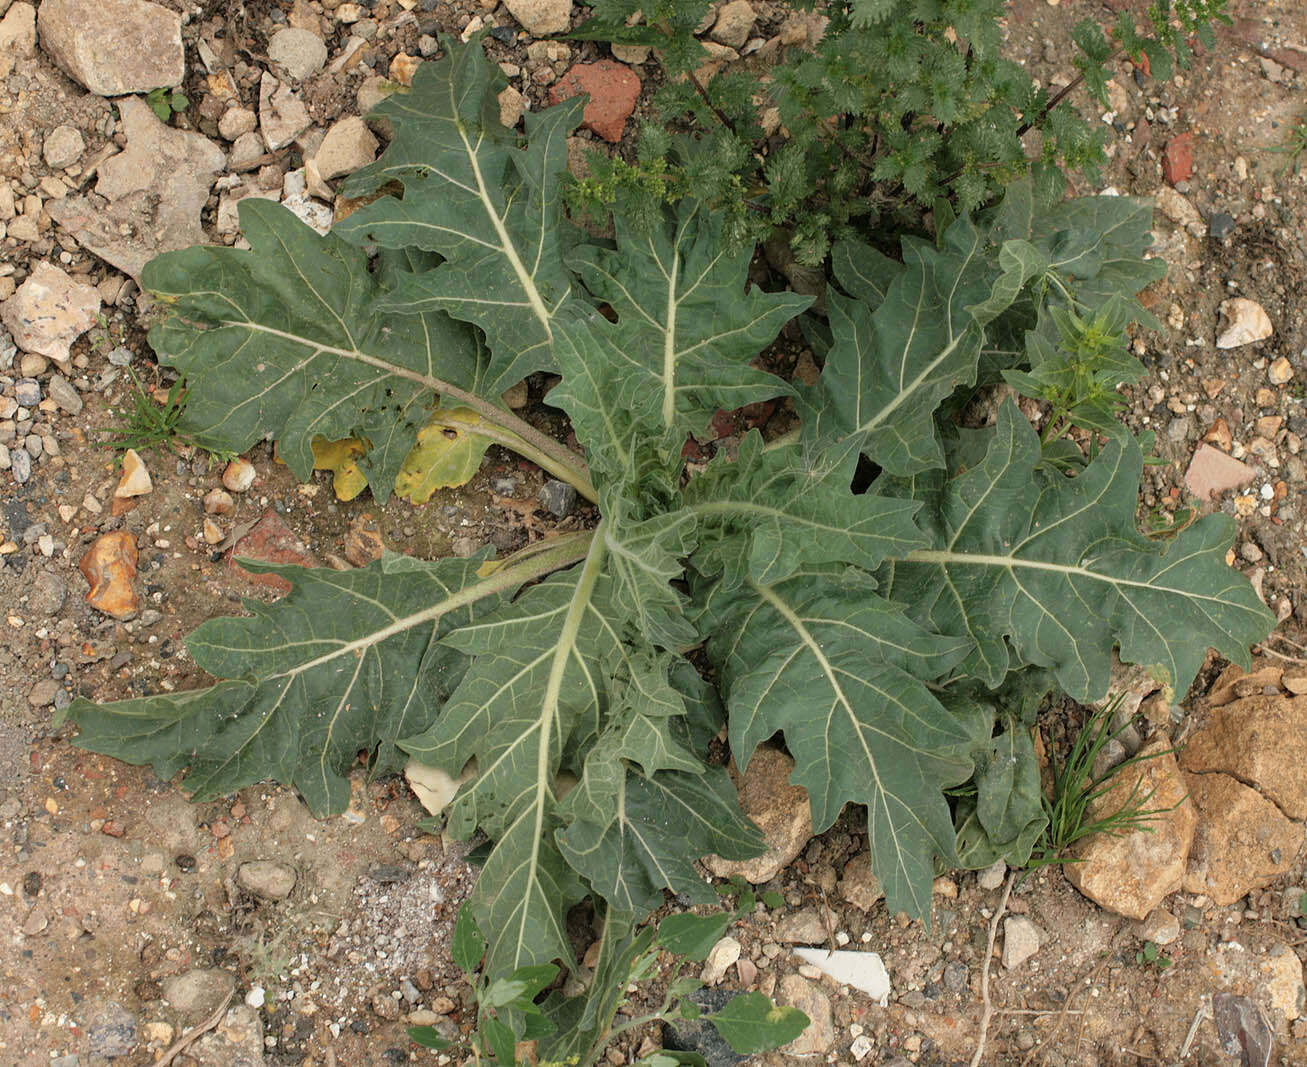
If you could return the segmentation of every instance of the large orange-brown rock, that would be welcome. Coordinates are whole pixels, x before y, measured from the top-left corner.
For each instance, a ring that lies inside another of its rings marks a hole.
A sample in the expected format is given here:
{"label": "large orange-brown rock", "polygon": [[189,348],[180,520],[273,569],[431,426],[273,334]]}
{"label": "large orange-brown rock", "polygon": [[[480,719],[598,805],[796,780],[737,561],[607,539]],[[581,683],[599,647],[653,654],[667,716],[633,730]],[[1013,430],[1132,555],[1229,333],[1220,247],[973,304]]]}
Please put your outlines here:
{"label": "large orange-brown rock", "polygon": [[1219,773],[1191,774],[1184,775],[1199,819],[1183,885],[1186,892],[1204,895],[1220,906],[1230,905],[1250,892],[1263,887],[1290,869],[1303,842],[1303,828],[1286,818],[1276,806],[1254,790],[1229,775]]}
{"label": "large orange-brown rock", "polygon": [[1181,764],[1187,772],[1221,772],[1253,786],[1294,819],[1307,820],[1307,697],[1292,697],[1277,694],[1249,696],[1212,710],[1203,726],[1190,738],[1181,755]]}
{"label": "large orange-brown rock", "polygon": [[79,570],[91,587],[85,599],[94,608],[116,619],[123,620],[132,618],[139,610],[139,601],[132,584],[136,571],[138,554],[134,535],[127,531],[115,531],[101,536],[95,541],[79,563]]}
{"label": "large orange-brown rock", "polygon": [[768,851],[758,858],[739,861],[727,860],[715,855],[706,856],[703,862],[710,872],[721,879],[739,876],[754,884],[766,883],[797,857],[813,835],[809,797],[806,789],[788,783],[795,764],[792,758],[773,746],[761,745],[754,753],[743,776],[731,763],[730,771],[738,789],[741,810],[762,830]]}
{"label": "large orange-brown rock", "polygon": [[1100,833],[1085,839],[1075,850],[1075,860],[1064,867],[1068,878],[1080,892],[1108,910],[1136,919],[1144,919],[1165,897],[1182,886],[1197,819],[1194,806],[1186,797],[1187,788],[1174,755],[1166,751],[1170,742],[1162,738],[1141,748],[1140,756],[1152,756],[1120,773],[1111,788],[1094,803],[1090,818],[1102,818],[1119,811],[1130,798],[1136,782],[1140,782],[1136,800],[1147,797],[1146,808],[1160,812],[1141,829],[1116,837]]}

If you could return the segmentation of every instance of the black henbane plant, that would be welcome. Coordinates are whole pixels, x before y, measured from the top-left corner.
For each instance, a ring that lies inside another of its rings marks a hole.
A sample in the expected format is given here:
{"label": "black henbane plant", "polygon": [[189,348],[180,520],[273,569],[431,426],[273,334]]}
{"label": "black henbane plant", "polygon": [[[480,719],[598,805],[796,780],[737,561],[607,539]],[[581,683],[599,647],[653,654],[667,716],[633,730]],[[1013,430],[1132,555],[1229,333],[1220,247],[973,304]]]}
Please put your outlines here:
{"label": "black henbane plant", "polygon": [[[1143,258],[1152,213],[1137,200],[1103,197],[1038,207],[1025,183],[982,219],[956,218],[935,244],[905,239],[900,262],[850,241],[835,247],[824,370],[816,386],[797,388],[750,365],[807,298],[746,288],[749,252],[726,241],[719,217],[693,200],[641,230],[618,215],[615,241],[589,241],[563,218],[558,188],[579,99],[528,117],[525,139],[497,124],[496,74],[476,45],[445,44],[449,58],[421,66],[412,88],[380,106],[396,133],[383,157],[348,180],[348,196],[401,185],[319,237],[276,203],[245,201],[240,219],[251,250],[198,247],[156,258],[143,280],[173,313],[150,340],[192,386],[183,429],[205,448],[242,450],[269,434],[299,477],[310,475],[314,436],[366,440],[365,474],[380,499],[432,409],[467,409],[463,429],[531,457],[599,504],[595,528],[546,539],[486,570],[482,559],[427,562],[392,554],[352,572],[250,564],[285,576],[295,587],[282,601],[202,625],[187,642],[196,663],[221,681],[207,689],[66,709],[83,746],[176,774],[202,800],[270,777],[295,786],[319,815],[346,807],[349,769],[362,749],[385,774],[411,755],[456,775],[474,757],[480,772],[453,801],[447,825],[462,837],[481,830],[494,842],[468,906],[485,938],[484,982],[550,963],[577,966],[564,921],[571,906],[589,900],[604,923],[605,960],[629,953],[633,929],[670,889],[704,905],[716,899],[692,863],[707,852],[740,859],[760,852],[761,836],[739,813],[726,772],[704,760],[724,717],[734,759],[745,767],[758,743],[778,735],[793,754],[820,832],[850,803],[865,806],[873,860],[890,908],[926,914],[935,863],[1025,862],[1043,819],[1024,713],[1047,678],[1081,701],[1103,696],[1114,646],[1126,661],[1153,664],[1183,691],[1212,645],[1239,661],[1272,624],[1249,584],[1223,563],[1233,524],[1211,515],[1162,545],[1135,530],[1141,450],[1118,429],[1091,460],[1049,462],[1037,434],[1010,402],[989,429],[961,431],[950,418],[980,375],[1031,364],[1024,343],[1055,344],[1054,310],[1088,316],[1157,278],[1159,265]],[[802,429],[770,443],[754,432],[691,478],[681,448],[719,409],[792,396]],[[600,1043],[618,999],[596,986],[587,1005],[552,996],[542,1053],[560,1059]],[[585,460],[510,413],[498,398],[507,386],[538,370],[562,375],[549,400],[569,415]],[[879,472],[866,493],[851,489],[859,463]],[[560,800],[554,785],[562,773],[578,781]]]}

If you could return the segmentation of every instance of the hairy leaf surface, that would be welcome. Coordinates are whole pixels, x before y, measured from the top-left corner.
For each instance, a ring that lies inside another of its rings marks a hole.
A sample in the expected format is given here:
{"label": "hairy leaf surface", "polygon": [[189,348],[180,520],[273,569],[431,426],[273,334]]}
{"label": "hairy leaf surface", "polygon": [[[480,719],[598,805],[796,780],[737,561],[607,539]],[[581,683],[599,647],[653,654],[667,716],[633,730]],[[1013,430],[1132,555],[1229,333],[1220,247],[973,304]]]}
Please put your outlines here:
{"label": "hairy leaf surface", "polygon": [[967,732],[934,697],[921,679],[939,677],[967,653],[969,641],[936,635],[912,625],[900,608],[876,596],[871,580],[855,571],[826,568],[798,572],[771,587],[751,580],[733,592],[717,584],[704,596],[703,630],[712,634],[707,651],[721,672],[727,703],[732,751],[742,767],[760,742],[781,730],[797,764],[792,779],[809,790],[814,829],[828,828],[847,803],[866,804],[873,863],[890,907],[923,915],[928,907],[935,855],[955,859],[953,826],[942,788],[965,780],[971,772]]}
{"label": "hairy leaf surface", "polygon": [[353,197],[373,193],[394,181],[403,185],[403,199],[385,196],[348,216],[335,229],[348,240],[398,249],[415,247],[439,254],[445,263],[401,280],[381,302],[381,309],[406,315],[416,311],[441,309],[484,330],[492,356],[478,389],[492,396],[534,371],[554,369],[550,324],[553,314],[570,296],[569,277],[560,267],[569,242],[562,220],[561,181],[566,168],[566,137],[581,119],[581,97],[527,116],[527,148],[519,148],[516,135],[499,125],[496,94],[503,78],[477,45],[450,48],[448,57],[420,65],[409,90],[393,93],[370,113],[391,122],[396,134],[380,158],[348,179],[342,192]]}
{"label": "hairy leaf surface", "polygon": [[387,256],[376,273],[369,271],[366,255],[334,235],[320,236],[279,204],[253,197],[239,204],[241,227],[252,248],[195,247],[157,257],[144,268],[143,285],[169,307],[170,315],[150,332],[151,343],[164,361],[186,375],[190,397],[179,429],[207,448],[241,452],[269,434],[278,440],[279,453],[301,481],[313,471],[312,440],[318,434],[331,441],[358,435],[372,443],[365,470],[375,496],[383,501],[434,400],[432,390],[447,384],[471,388],[480,376],[483,351],[469,329],[437,310],[421,314],[382,314],[378,305],[386,286],[408,275],[409,257]]}
{"label": "hairy leaf surface", "polygon": [[1100,699],[1106,691],[1113,645],[1119,644],[1123,661],[1159,666],[1178,692],[1190,685],[1210,645],[1238,662],[1247,662],[1247,647],[1267,633],[1273,620],[1245,578],[1225,565],[1224,556],[1234,533],[1228,516],[1206,516],[1167,545],[1148,540],[1133,526],[1143,457],[1132,437],[1120,435],[1076,478],[1037,471],[1041,456],[1038,437],[1010,401],[1000,411],[997,429],[984,462],[934,491],[921,482],[925,504],[919,521],[937,547],[913,552],[894,568],[887,595],[914,608],[915,616],[942,631],[968,634],[976,643],[962,670],[992,687],[1002,682],[1017,655],[1024,662],[1050,668],[1069,695],[1084,701]]}
{"label": "hairy leaf surface", "polygon": [[992,299],[998,272],[985,256],[986,236],[964,217],[949,226],[942,249],[918,240],[904,240],[904,269],[895,273],[875,260],[876,267],[856,269],[872,258],[867,250],[849,250],[835,257],[836,279],[856,294],[879,293],[878,283],[891,279],[879,303],[830,290],[827,300],[834,342],[817,385],[799,391],[805,440],[817,443],[853,438],[869,458],[894,474],[905,474],[944,463],[933,416],[937,407],[958,385],[974,383],[984,332],[970,308]]}
{"label": "hairy leaf surface", "polygon": [[250,618],[218,618],[202,624],[185,642],[198,666],[224,681],[211,688],[97,705],[78,699],[65,714],[81,728],[80,745],[138,763],[153,762],[162,777],[170,777],[183,765],[191,768],[184,785],[197,800],[211,799],[270,777],[296,787],[316,814],[343,811],[349,800],[348,772],[361,749],[375,753],[373,769],[382,774],[402,767],[395,740],[427,728],[466,668],[469,658],[438,639],[493,607],[513,585],[502,577],[477,582],[479,558],[429,563],[390,553],[365,568],[343,572],[244,561],[247,569],[281,575],[294,584],[290,593],[275,604],[247,601]]}
{"label": "hairy leaf surface", "polygon": [[699,549],[693,563],[702,574],[721,575],[728,586],[739,584],[746,575],[764,584],[781,580],[804,565],[843,562],[873,569],[888,556],[899,556],[925,543],[911,519],[918,506],[912,501],[852,493],[850,489],[858,457],[857,445],[847,443],[813,456],[793,447],[767,449],[756,430],[744,436],[736,460],[718,459],[686,488],[688,508],[700,521]]}
{"label": "hairy leaf surface", "polygon": [[632,390],[655,397],[661,425],[691,432],[702,432],[717,409],[729,410],[790,392],[784,380],[749,366],[762,348],[773,340],[783,324],[804,310],[812,300],[792,293],[769,294],[745,285],[751,250],[733,246],[725,239],[724,220],[699,201],[685,200],[672,220],[638,231],[619,215],[616,250],[588,246],[576,251],[570,261],[592,294],[609,303],[619,316],[616,343],[610,350],[621,357],[622,376]]}

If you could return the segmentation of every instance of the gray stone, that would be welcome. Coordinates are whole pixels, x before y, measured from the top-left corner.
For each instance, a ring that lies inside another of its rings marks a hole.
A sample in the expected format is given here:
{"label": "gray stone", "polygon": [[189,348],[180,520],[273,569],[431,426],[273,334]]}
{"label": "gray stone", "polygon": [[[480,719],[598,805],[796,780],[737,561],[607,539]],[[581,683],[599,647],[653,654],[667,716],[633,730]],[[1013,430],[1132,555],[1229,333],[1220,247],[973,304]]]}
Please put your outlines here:
{"label": "gray stone", "polygon": [[546,481],[539,491],[539,499],[542,506],[553,515],[560,518],[570,515],[576,506],[578,498],[577,490],[573,486],[558,480],[551,479]]}
{"label": "gray stone", "polygon": [[26,483],[31,476],[32,464],[30,455],[24,450],[13,450],[10,455],[11,469],[15,482],[21,485]]}
{"label": "gray stone", "polygon": [[148,92],[158,87],[178,87],[184,79],[185,68],[180,16],[166,7],[143,0],[43,0],[39,8],[38,25],[41,48],[71,77],[97,95],[108,96]]}
{"label": "gray stone", "polygon": [[83,401],[77,390],[61,375],[56,374],[51,377],[47,387],[48,395],[61,409],[73,415],[79,414],[83,407]]}
{"label": "gray stone", "polygon": [[1242,1064],[1265,1067],[1271,1063],[1275,1045],[1271,1027],[1259,1005],[1248,997],[1220,991],[1212,997],[1213,1016],[1223,1048],[1229,1055],[1239,1058]]}
{"label": "gray stone", "polygon": [[260,82],[259,113],[261,135],[268,151],[274,151],[290,143],[311,125],[311,119],[305,105],[289,86],[282,83],[265,71]]}
{"label": "gray stone", "polygon": [[163,980],[163,996],[175,1010],[186,1018],[202,1018],[212,1014],[234,989],[236,980],[232,973],[218,968],[197,968]]}
{"label": "gray stone", "polygon": [[734,990],[704,988],[692,992],[687,999],[699,1006],[701,1013],[696,1019],[674,1019],[662,1023],[662,1045],[666,1050],[699,1053],[710,1067],[731,1067],[744,1061],[745,1056],[735,1052],[705,1016],[723,1009],[736,994]]}
{"label": "gray stone", "polygon": [[535,38],[566,31],[569,27],[573,0],[506,0],[505,6],[526,32]]}
{"label": "gray stone", "polygon": [[41,391],[39,383],[35,380],[30,379],[20,379],[15,385],[15,398],[18,404],[24,407],[31,408],[37,406],[41,399]]}
{"label": "gray stone", "polygon": [[1004,942],[1002,954],[1002,965],[1008,969],[1016,968],[1036,954],[1040,947],[1040,938],[1038,929],[1030,919],[1024,916],[1010,916],[1004,920]]}
{"label": "gray stone", "polygon": [[288,27],[278,30],[270,39],[267,52],[269,59],[281,66],[290,77],[298,81],[308,78],[322,70],[328,54],[326,45],[318,35],[307,29]]}
{"label": "gray stone", "polygon": [[127,1056],[135,1049],[137,1042],[137,1026],[133,1015],[116,1001],[109,1001],[91,1017],[86,1028],[91,1054],[111,1058]]}
{"label": "gray stone", "polygon": [[251,894],[270,900],[283,900],[289,896],[294,887],[297,876],[295,869],[286,864],[265,860],[242,863],[237,872],[236,883]]}
{"label": "gray stone", "polygon": [[61,170],[76,163],[83,153],[85,145],[80,131],[70,125],[59,125],[46,136],[43,146],[42,155],[46,165],[55,170]]}
{"label": "gray stone", "polygon": [[1210,217],[1208,230],[1209,234],[1213,239],[1222,240],[1236,228],[1236,222],[1231,214],[1224,212],[1217,212]]}
{"label": "gray stone", "polygon": [[63,606],[67,593],[67,585],[63,577],[52,571],[44,571],[37,576],[28,595],[27,609],[37,617],[47,618],[57,613]]}
{"label": "gray stone", "polygon": [[1001,859],[979,873],[977,881],[980,888],[987,891],[994,891],[1001,887],[1006,876],[1007,870],[1006,863]]}
{"label": "gray stone", "polygon": [[955,993],[965,993],[969,988],[970,973],[968,968],[965,964],[958,962],[953,962],[946,965],[943,975],[943,981],[946,988]]}
{"label": "gray stone", "polygon": [[258,121],[256,113],[246,107],[234,106],[227,109],[220,118],[218,124],[219,134],[228,141],[235,141],[244,134],[251,133],[257,129]]}
{"label": "gray stone", "polygon": [[34,707],[39,708],[48,706],[54,703],[55,698],[61,687],[59,683],[52,679],[44,679],[36,683],[29,692],[28,701]]}
{"label": "gray stone", "polygon": [[110,201],[106,209],[90,202],[85,196],[46,203],[52,218],[71,231],[82,245],[138,281],[144,264],[159,254],[208,242],[199,220],[213,181],[226,167],[226,158],[220,148],[198,133],[176,129],[163,124],[144,101],[131,96],[118,102],[127,148],[100,165],[96,192]]}

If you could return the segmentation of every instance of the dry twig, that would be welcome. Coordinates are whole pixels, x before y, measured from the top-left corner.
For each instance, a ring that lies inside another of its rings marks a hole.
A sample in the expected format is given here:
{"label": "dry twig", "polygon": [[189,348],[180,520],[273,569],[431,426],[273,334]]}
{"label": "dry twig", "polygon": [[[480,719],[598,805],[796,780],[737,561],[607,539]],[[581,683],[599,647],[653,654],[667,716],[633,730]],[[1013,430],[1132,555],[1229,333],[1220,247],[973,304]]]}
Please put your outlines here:
{"label": "dry twig", "polygon": [[199,1037],[217,1026],[222,1019],[234,994],[234,990],[227,995],[214,1013],[200,1024],[183,1034],[155,1063],[154,1067],[166,1067]]}
{"label": "dry twig", "polygon": [[984,1055],[988,1028],[994,1011],[989,992],[989,981],[995,940],[999,923],[1006,909],[1018,873],[1014,870],[1009,873],[999,905],[992,918],[987,937],[986,953],[981,975],[981,993],[983,1007],[976,1048],[970,1063],[970,1067],[978,1067]]}

